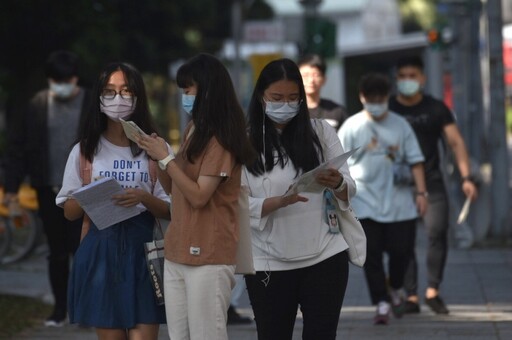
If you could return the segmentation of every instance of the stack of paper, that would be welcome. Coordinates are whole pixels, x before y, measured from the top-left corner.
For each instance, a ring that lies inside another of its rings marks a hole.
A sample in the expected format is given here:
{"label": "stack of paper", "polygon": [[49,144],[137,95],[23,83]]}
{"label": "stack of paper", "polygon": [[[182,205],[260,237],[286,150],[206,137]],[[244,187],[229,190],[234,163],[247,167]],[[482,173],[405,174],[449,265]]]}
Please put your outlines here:
{"label": "stack of paper", "polygon": [[321,164],[314,169],[301,175],[292,185],[285,194],[285,196],[302,192],[321,192],[326,188],[316,182],[316,177],[320,172],[330,168],[339,169],[345,164],[348,159],[358,148],[355,148]]}
{"label": "stack of paper", "polygon": [[103,178],[83,187],[75,191],[72,196],[80,205],[96,226],[101,230],[120,222],[128,219],[139,214],[140,210],[136,206],[126,207],[116,205],[112,199],[112,195],[125,193],[123,189],[117,181],[113,178]]}

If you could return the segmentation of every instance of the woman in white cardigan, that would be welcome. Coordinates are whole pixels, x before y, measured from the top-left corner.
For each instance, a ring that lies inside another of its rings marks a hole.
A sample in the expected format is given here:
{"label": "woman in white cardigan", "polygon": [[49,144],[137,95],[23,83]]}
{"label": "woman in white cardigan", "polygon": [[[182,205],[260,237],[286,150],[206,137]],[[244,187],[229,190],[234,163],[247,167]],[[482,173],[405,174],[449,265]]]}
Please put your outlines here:
{"label": "woman in white cardigan", "polygon": [[255,163],[245,168],[242,177],[242,184],[248,186],[254,260],[257,274],[245,277],[255,317],[259,339],[291,339],[298,306],[300,306],[304,320],[303,339],[335,339],[338,322],[348,278],[348,266],[347,243],[339,230],[338,221],[332,221],[333,204],[335,199],[341,209],[348,209],[350,199],[357,189],[346,164],[339,169],[330,168],[320,173],[315,180],[324,190],[285,194],[293,182],[302,174],[315,168],[323,162],[341,155],[344,151],[334,129],[322,120],[310,120],[306,103],[304,87],[298,67],[290,59],[280,59],[270,63],[262,70],[253,93],[248,112],[250,139],[259,156]]}

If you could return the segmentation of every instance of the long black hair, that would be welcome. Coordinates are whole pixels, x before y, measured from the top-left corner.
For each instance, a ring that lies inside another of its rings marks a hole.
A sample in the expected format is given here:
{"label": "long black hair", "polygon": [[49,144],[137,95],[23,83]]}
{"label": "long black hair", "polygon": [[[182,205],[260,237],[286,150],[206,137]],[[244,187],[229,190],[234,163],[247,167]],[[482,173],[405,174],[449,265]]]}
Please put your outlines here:
{"label": "long black hair", "polygon": [[[250,141],[258,154],[257,160],[251,165],[246,168],[254,175],[260,175],[267,171],[271,171],[277,163],[283,168],[289,160],[293,163],[298,175],[302,172],[306,172],[318,166],[323,158],[322,148],[319,139],[312,127],[307,106],[303,82],[298,66],[291,60],[285,58],[273,61],[266,65],[261,72],[252,95],[248,111]],[[283,130],[279,133],[271,120],[267,118],[264,109],[265,105],[263,99],[264,92],[270,85],[281,80],[288,80],[296,83],[299,89],[301,101],[298,114],[286,124]],[[277,152],[277,161],[273,156]]]}
{"label": "long black hair", "polygon": [[186,159],[193,163],[195,158],[201,154],[212,137],[216,137],[218,141],[224,148],[232,153],[239,164],[245,164],[254,160],[255,153],[247,137],[245,116],[237,98],[229,73],[222,63],[212,55],[202,53],[193,57],[179,68],[177,74],[177,83],[180,88],[184,88],[194,85],[198,87],[192,111],[192,119],[196,127],[185,153]]}
{"label": "long black hair", "polygon": [[[156,131],[151,119],[145,87],[141,74],[135,67],[127,63],[117,62],[108,65],[102,70],[99,77],[96,82],[92,91],[92,96],[89,109],[80,124],[78,141],[80,142],[80,152],[91,162],[96,152],[101,135],[107,128],[108,122],[108,117],[100,111],[100,98],[102,90],[106,87],[112,74],[117,71],[122,71],[128,88],[136,98],[134,111],[128,118],[134,122],[144,131],[149,134]],[[134,142],[130,141],[130,147],[134,156],[139,154],[143,151]]]}

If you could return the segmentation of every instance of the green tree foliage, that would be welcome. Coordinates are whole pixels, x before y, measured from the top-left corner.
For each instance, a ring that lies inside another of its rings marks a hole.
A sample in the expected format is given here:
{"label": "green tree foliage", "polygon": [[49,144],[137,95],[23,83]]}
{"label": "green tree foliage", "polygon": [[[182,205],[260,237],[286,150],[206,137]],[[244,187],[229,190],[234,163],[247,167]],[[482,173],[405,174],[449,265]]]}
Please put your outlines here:
{"label": "green tree foliage", "polygon": [[168,64],[174,60],[191,56],[199,51],[214,52],[219,48],[222,40],[230,34],[229,18],[231,1],[204,0],[182,1],[156,0],[75,0],[71,1],[57,0],[0,0],[0,44],[2,52],[0,56],[0,96],[12,96],[14,92],[32,93],[45,85],[43,65],[49,53],[58,49],[68,49],[77,53],[82,59],[82,80],[90,84],[97,75],[99,69],[109,62],[115,60],[123,60],[131,62],[143,72],[167,74]]}
{"label": "green tree foliage", "polygon": [[437,14],[436,7],[440,0],[399,0],[398,3],[399,3],[402,20],[403,32],[409,32],[422,30],[426,30],[432,27],[437,20]]}

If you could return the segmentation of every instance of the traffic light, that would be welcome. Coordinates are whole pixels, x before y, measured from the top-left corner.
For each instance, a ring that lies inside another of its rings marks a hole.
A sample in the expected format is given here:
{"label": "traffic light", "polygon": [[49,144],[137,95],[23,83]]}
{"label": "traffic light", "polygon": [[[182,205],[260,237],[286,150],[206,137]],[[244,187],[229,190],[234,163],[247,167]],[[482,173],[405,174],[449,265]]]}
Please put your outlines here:
{"label": "traffic light", "polygon": [[313,53],[318,54],[325,58],[334,57],[336,54],[336,25],[328,20],[321,18],[306,18],[306,28],[305,32],[306,36],[306,40],[305,53]]}
{"label": "traffic light", "polygon": [[443,49],[449,45],[453,39],[453,35],[450,27],[436,27],[429,29],[426,33],[428,42],[431,47],[435,49]]}
{"label": "traffic light", "polygon": [[440,32],[436,29],[432,28],[434,29],[430,29],[427,33],[427,37],[428,41],[431,46],[436,46],[440,44],[441,43],[440,38]]}

